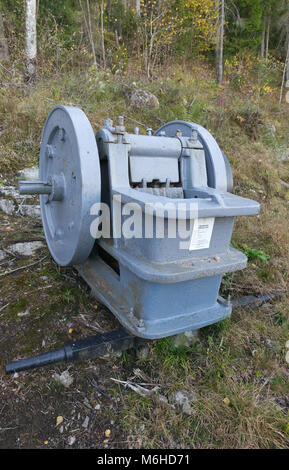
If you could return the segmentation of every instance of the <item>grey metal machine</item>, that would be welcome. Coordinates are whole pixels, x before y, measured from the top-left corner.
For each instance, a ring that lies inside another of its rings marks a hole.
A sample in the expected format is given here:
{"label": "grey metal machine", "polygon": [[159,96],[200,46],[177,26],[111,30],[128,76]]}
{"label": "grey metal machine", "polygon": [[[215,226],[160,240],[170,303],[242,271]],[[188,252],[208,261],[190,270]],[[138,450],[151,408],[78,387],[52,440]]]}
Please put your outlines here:
{"label": "grey metal machine", "polygon": [[[91,288],[93,293],[119,320],[132,335],[147,339],[161,338],[189,330],[198,329],[226,318],[231,312],[230,302],[218,297],[222,274],[245,268],[247,260],[244,254],[230,247],[235,216],[259,214],[259,206],[257,202],[234,195],[231,169],[228,161],[210,133],[202,127],[193,123],[178,121],[166,123],[153,136],[150,128],[147,135],[140,135],[136,127],[134,134],[127,133],[121,116],[116,126],[109,118],[95,136],[87,117],[79,108],[58,106],[50,113],[45,125],[41,143],[39,181],[20,181],[20,194],[40,194],[42,220],[48,246],[54,260],[61,266],[74,265]],[[103,224],[109,220],[109,233],[96,236],[92,228],[100,216]],[[176,225],[189,228],[187,240],[177,231],[173,237],[170,229]],[[99,209],[100,202],[107,205],[109,212]],[[197,208],[197,215],[192,216],[192,207]]]}

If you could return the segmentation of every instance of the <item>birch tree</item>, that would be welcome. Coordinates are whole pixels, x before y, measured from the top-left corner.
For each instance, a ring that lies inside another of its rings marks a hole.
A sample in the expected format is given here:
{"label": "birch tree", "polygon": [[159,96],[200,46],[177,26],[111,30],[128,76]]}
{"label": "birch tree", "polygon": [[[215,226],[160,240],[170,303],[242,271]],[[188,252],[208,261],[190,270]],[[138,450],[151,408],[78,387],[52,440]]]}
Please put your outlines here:
{"label": "birch tree", "polygon": [[219,16],[218,21],[219,25],[217,38],[216,57],[217,61],[216,65],[217,71],[217,81],[220,85],[221,84],[223,80],[223,56],[224,34],[225,12],[225,0],[219,0],[217,4],[218,6],[219,12]]}
{"label": "birch tree", "polygon": [[36,18],[36,0],[26,0],[25,5],[26,3],[26,67],[27,79],[32,82],[36,76],[36,70],[37,48],[37,41]]}
{"label": "birch tree", "polygon": [[0,11],[0,60],[7,60],[9,59],[9,55],[7,39],[6,39],[4,26],[2,14]]}
{"label": "birch tree", "polygon": [[141,1],[139,0],[135,0],[135,7],[136,15],[139,16],[140,16],[141,12]]}

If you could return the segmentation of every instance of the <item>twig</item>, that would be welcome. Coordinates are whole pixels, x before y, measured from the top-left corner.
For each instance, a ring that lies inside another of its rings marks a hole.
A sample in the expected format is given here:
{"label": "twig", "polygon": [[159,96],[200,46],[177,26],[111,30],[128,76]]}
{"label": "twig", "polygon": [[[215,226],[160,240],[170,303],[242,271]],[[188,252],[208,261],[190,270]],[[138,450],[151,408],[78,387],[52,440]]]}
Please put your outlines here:
{"label": "twig", "polygon": [[9,304],[8,302],[7,304],[3,306],[0,308],[0,312],[6,308]]}
{"label": "twig", "polygon": [[46,256],[37,261],[27,265],[11,270],[7,272],[1,273],[0,272],[0,277],[3,277],[11,274],[20,270],[28,268],[33,266],[37,264],[42,262],[42,261],[48,257],[48,255],[46,255]]}
{"label": "twig", "polygon": [[3,252],[4,251],[11,256],[18,259],[21,259],[21,255],[20,255],[16,253],[14,253],[7,249],[3,247],[2,248]]}
{"label": "twig", "polygon": [[146,129],[148,128],[146,127],[150,127],[130,117],[126,115],[123,115],[124,118],[132,121],[140,125]]}

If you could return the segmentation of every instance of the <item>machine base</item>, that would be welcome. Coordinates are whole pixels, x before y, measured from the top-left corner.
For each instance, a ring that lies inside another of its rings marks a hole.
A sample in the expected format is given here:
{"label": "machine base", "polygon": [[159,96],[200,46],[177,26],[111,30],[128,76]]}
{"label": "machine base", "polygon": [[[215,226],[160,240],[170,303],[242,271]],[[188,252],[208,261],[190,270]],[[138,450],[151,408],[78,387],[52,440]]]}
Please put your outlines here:
{"label": "machine base", "polygon": [[198,329],[220,321],[231,315],[232,308],[231,304],[218,296],[219,289],[222,275],[218,274],[210,277],[193,279],[174,283],[159,283],[136,277],[135,273],[131,273],[126,267],[119,263],[119,274],[99,256],[94,252],[84,265],[76,266],[79,273],[91,288],[93,293],[117,318],[124,327],[135,336],[146,339],[155,339],[175,335],[186,331]]}

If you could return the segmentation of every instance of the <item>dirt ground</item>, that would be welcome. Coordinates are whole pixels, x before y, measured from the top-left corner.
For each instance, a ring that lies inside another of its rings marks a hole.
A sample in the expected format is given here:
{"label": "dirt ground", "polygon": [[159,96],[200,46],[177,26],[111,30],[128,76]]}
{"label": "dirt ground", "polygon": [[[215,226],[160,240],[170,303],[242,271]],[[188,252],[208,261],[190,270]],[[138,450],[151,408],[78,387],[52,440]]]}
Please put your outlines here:
{"label": "dirt ground", "polygon": [[[112,378],[118,378],[123,369],[118,357],[105,358],[80,364],[54,366],[7,376],[5,375],[4,364],[8,361],[46,352],[74,339],[118,328],[120,326],[111,313],[92,298],[88,289],[74,269],[59,269],[54,263],[45,245],[32,256],[22,256],[6,251],[7,257],[1,261],[0,298],[0,448],[55,448],[76,447],[80,448],[127,447],[127,436],[117,426],[118,413],[121,406],[120,398],[114,393]],[[9,216],[1,212],[1,247],[4,251],[11,243],[44,240],[41,221],[25,216],[13,215]],[[53,378],[55,373],[60,375],[64,370],[68,370],[74,382],[67,388]]]}
{"label": "dirt ground", "polygon": [[[119,324],[112,314],[91,296],[89,289],[73,268],[59,268],[52,259],[46,246],[41,220],[21,215],[17,211],[10,215],[0,212],[1,252],[6,254],[0,262],[0,448],[53,448],[149,448],[288,447],[287,417],[289,408],[288,387],[288,368],[284,363],[285,325],[288,312],[287,306],[268,306],[258,312],[234,313],[233,321],[204,329],[196,348],[185,351],[173,349],[167,341],[153,342],[151,358],[142,358],[139,351],[124,352],[121,356],[112,356],[77,364],[61,364],[7,376],[5,372],[5,363],[55,349],[74,339],[119,328]],[[150,397],[141,396],[116,380],[140,382],[159,389],[162,395]],[[44,245],[31,256],[20,255],[8,249],[14,242],[42,241]],[[187,403],[189,413],[183,412],[166,399],[182,390],[192,394],[192,403]],[[66,370],[74,381],[66,388],[54,375],[61,375]]]}

